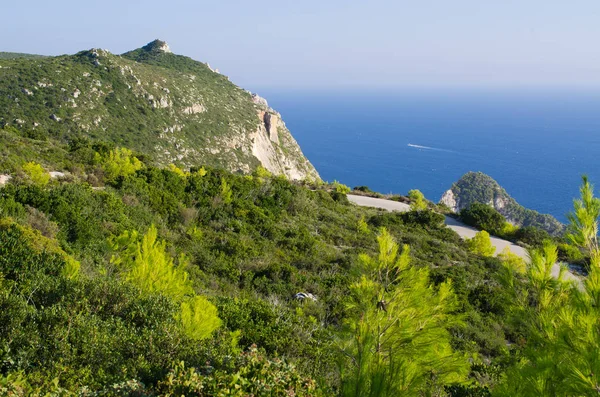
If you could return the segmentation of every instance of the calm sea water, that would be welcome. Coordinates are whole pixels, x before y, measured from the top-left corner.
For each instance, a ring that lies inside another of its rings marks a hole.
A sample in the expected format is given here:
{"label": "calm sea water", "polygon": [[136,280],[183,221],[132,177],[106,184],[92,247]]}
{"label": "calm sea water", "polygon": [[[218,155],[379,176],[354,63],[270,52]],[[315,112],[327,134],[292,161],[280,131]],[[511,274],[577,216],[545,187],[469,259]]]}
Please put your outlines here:
{"label": "calm sea water", "polygon": [[276,91],[259,91],[281,115],[305,153],[326,181],[337,180],[350,186],[365,185],[379,192],[406,194],[409,189],[418,188],[431,200],[438,201],[444,192],[467,171],[481,171],[493,177],[523,206],[553,215],[563,222],[572,207],[572,200],[577,195],[581,175],[585,173],[600,187],[600,92],[565,91],[513,92],[416,92],[404,93],[340,92],[336,93]]}

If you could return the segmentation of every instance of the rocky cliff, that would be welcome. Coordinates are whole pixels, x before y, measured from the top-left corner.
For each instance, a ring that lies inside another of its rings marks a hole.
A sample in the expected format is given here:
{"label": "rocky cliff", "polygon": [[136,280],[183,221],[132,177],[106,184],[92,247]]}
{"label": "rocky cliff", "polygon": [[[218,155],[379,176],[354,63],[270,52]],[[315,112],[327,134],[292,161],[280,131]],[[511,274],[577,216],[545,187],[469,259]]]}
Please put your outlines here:
{"label": "rocky cliff", "polygon": [[275,174],[280,174],[292,179],[319,178],[315,169],[305,157],[278,113],[269,107],[265,100],[236,86],[225,76],[213,70],[206,64],[172,53],[166,42],[156,40],[141,48],[117,56],[103,49],[93,49],[72,55],[39,58],[19,57],[0,58],[0,127],[10,126],[25,131],[25,135],[43,136],[52,141],[65,142],[81,136],[126,147],[148,155],[152,162],[161,165],[172,163],[185,167],[202,164],[221,167],[230,171],[248,173],[260,164]]}
{"label": "rocky cliff", "polygon": [[542,214],[519,205],[494,179],[487,175],[480,172],[469,172],[463,176],[448,190],[443,194],[440,203],[446,205],[453,211],[457,213],[466,208],[473,203],[477,202],[489,205],[493,207],[505,217],[507,221],[517,226],[535,226],[547,231],[552,235],[560,235],[564,230],[564,225],[550,215]]}

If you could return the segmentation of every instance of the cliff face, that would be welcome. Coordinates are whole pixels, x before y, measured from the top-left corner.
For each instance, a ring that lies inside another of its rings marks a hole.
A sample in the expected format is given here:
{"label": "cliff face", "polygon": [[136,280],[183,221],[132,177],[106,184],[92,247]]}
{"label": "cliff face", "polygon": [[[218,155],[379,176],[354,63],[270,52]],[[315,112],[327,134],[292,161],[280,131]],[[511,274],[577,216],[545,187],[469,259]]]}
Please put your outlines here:
{"label": "cliff face", "polygon": [[564,225],[550,215],[545,214],[541,214],[533,210],[525,208],[517,203],[496,181],[487,175],[480,172],[469,172],[463,176],[448,190],[443,194],[440,203],[444,204],[457,213],[466,208],[475,202],[486,204],[494,208],[499,212],[511,223],[517,226],[535,226],[545,230],[552,235],[559,235],[564,232]]}
{"label": "cliff face", "polygon": [[51,140],[66,142],[73,138],[83,136],[96,140],[111,142],[149,155],[153,162],[160,166],[175,163],[184,167],[202,164],[221,167],[230,171],[248,173],[261,164],[274,174],[280,174],[292,179],[319,178],[315,169],[305,157],[277,112],[269,108],[265,100],[238,87],[206,64],[173,53],[165,42],[156,40],[143,47],[118,56],[105,50],[95,49],[60,57],[0,59],[0,126],[6,125],[47,135]]}

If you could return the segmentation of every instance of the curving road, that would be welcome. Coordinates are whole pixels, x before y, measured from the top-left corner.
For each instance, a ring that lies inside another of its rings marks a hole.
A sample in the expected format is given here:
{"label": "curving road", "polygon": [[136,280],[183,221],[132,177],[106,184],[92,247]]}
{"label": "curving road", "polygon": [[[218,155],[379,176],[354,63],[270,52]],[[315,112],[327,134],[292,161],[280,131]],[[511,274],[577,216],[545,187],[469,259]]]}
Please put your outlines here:
{"label": "curving road", "polygon": [[[383,209],[390,211],[396,211],[405,212],[410,210],[410,205],[403,203],[389,200],[370,197],[353,195],[347,195],[350,202],[363,207],[371,207]],[[496,250],[496,256],[508,247],[511,252],[522,258],[528,263],[530,259],[528,254],[525,249],[509,241],[504,240],[494,236],[490,236],[492,244]],[[457,233],[461,238],[465,239],[474,237],[478,230],[472,227],[466,225],[453,218],[446,216],[446,225]],[[567,271],[564,276],[565,279],[575,281],[581,286],[582,284],[580,278]],[[558,263],[553,266],[552,273],[555,278],[559,275],[560,266]]]}

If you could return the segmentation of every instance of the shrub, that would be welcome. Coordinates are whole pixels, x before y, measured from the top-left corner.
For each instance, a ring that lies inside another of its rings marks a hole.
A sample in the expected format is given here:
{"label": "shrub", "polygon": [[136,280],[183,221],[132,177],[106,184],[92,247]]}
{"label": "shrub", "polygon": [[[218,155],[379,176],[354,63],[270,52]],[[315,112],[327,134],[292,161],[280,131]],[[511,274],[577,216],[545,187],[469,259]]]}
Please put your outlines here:
{"label": "shrub", "polygon": [[506,221],[504,217],[496,210],[488,205],[475,202],[460,212],[460,217],[463,222],[467,224],[488,232],[495,235],[501,235],[504,229]]}
{"label": "shrub", "polygon": [[104,170],[107,181],[113,181],[120,177],[131,175],[143,167],[143,163],[138,158],[134,156],[132,151],[126,148],[117,148],[108,152],[108,156],[100,159],[100,161]]}
{"label": "shrub", "polygon": [[471,239],[466,240],[467,245],[469,250],[474,253],[484,256],[493,256],[495,252],[495,249],[491,242],[489,233],[484,230],[479,232]]}
{"label": "shrub", "polygon": [[515,239],[526,244],[530,245],[534,247],[539,247],[543,246],[544,241],[552,239],[548,232],[542,229],[538,228],[534,226],[527,226],[517,230],[515,234]]}
{"label": "shrub", "polygon": [[48,172],[39,164],[34,162],[29,162],[22,165],[22,170],[31,182],[36,185],[40,186],[44,186],[48,184],[50,180],[50,176]]}
{"label": "shrub", "polygon": [[415,189],[408,191],[408,196],[410,200],[411,204],[410,202],[411,211],[422,211],[426,209],[427,209],[427,202],[423,193],[416,189]]}

